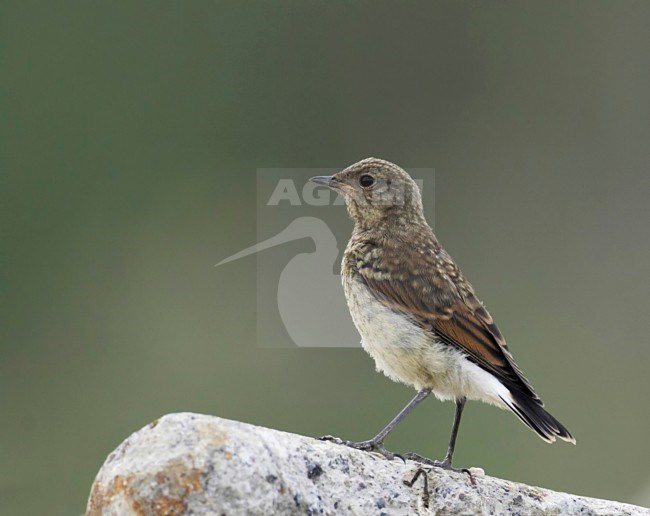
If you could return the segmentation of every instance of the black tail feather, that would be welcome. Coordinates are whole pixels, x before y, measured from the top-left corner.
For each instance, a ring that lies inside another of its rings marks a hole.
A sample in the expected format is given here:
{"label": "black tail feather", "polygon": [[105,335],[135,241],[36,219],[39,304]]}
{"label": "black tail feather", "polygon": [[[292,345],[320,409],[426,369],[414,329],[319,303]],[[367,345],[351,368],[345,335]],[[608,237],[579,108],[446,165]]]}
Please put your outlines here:
{"label": "black tail feather", "polygon": [[534,431],[544,440],[548,442],[555,442],[556,437],[571,443],[575,444],[576,440],[566,428],[556,419],[544,409],[541,403],[538,399],[533,399],[527,395],[516,390],[511,390],[512,400],[501,398],[504,403],[530,428]]}

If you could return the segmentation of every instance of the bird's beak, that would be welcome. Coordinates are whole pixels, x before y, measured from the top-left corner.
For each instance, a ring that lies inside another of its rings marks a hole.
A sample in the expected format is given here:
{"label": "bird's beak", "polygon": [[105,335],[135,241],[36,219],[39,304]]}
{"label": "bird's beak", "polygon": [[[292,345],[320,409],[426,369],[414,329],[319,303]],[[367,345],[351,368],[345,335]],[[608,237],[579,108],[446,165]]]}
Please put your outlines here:
{"label": "bird's beak", "polygon": [[335,186],[336,180],[332,177],[334,176],[316,176],[311,178],[310,177],[310,181],[316,184],[326,186],[330,188],[334,188]]}

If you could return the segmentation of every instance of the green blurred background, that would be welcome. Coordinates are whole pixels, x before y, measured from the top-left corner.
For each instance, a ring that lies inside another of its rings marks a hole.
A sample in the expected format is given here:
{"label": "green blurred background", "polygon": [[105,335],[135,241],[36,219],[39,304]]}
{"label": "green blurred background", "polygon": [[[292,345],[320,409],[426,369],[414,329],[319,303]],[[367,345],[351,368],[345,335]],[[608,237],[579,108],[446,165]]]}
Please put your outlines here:
{"label": "green blurred background", "polygon": [[[92,480],[105,458],[127,435],[164,413],[192,410],[310,435],[330,433],[353,439],[370,438],[413,394],[375,372],[372,361],[359,349],[290,349],[285,343],[263,350],[256,342],[256,269],[254,256],[215,270],[213,264],[256,240],[256,169],[263,167],[342,167],[373,154],[406,166],[436,168],[436,227],[439,238],[463,268],[494,315],[520,363],[553,413],[577,435],[578,446],[545,444],[509,414],[475,403],[468,407],[459,439],[456,464],[482,466],[492,475],[581,494],[650,504],[648,296],[649,271],[650,3],[642,1],[498,2],[281,2],[198,1],[182,2],[1,2],[0,15],[0,514],[81,514]],[[388,448],[443,456],[453,410],[452,405],[429,401],[390,437]],[[293,244],[297,251],[311,249],[307,240]]]}

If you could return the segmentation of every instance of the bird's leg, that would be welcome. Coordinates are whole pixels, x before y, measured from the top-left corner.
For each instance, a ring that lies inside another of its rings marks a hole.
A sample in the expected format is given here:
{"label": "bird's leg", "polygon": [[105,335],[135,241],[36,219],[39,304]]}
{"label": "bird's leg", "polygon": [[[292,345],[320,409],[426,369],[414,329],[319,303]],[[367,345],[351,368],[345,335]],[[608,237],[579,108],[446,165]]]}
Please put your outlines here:
{"label": "bird's leg", "polygon": [[465,397],[456,400],[456,409],[450,437],[447,452],[443,461],[437,461],[426,458],[412,452],[407,453],[403,455],[404,458],[416,461],[425,464],[457,472],[463,472],[468,474],[473,484],[475,484],[474,478],[468,468],[454,468],[452,465],[452,460],[458,434],[460,422],[465,404],[466,400]]}
{"label": "bird's leg", "polygon": [[431,389],[425,388],[420,390],[417,394],[374,438],[366,441],[356,442],[348,441],[328,435],[318,438],[321,440],[329,441],[365,451],[373,451],[379,453],[390,460],[396,457],[402,458],[400,455],[392,453],[384,448],[383,444],[385,439],[388,435],[415,407],[431,393]]}
{"label": "bird's leg", "polygon": [[462,398],[456,400],[456,409],[446,456],[442,463],[443,467],[451,467],[452,459],[455,448],[460,422],[465,404],[467,398]]}

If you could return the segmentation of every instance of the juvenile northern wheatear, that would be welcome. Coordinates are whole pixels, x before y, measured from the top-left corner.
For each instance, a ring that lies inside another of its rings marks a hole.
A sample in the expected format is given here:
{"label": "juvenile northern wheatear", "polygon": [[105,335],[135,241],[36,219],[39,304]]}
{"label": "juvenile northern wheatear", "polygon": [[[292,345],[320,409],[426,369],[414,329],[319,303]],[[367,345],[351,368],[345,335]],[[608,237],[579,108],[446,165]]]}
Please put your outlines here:
{"label": "juvenile northern wheatear", "polygon": [[453,400],[457,406],[447,453],[443,461],[431,461],[411,452],[402,456],[452,470],[452,458],[461,417],[466,400],[479,400],[509,410],[547,442],[554,442],[556,437],[574,443],[575,439],[565,427],[544,409],[542,402],[516,364],[499,330],[456,264],[441,246],[424,218],[420,190],[410,176],[396,164],[370,157],[332,176],[316,176],[310,180],[342,194],[355,225],[342,262],[342,277],[346,298],[353,321],[362,337],[363,348],[374,358],[377,368],[393,380],[414,386],[418,392],[411,402],[373,439],[361,442],[350,442],[328,436],[323,438],[358,449],[378,452],[390,459],[396,455],[383,448],[384,439],[404,417],[432,392],[439,400]]}

